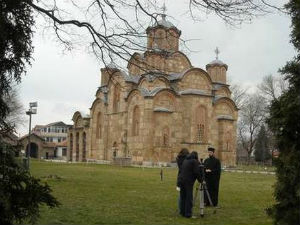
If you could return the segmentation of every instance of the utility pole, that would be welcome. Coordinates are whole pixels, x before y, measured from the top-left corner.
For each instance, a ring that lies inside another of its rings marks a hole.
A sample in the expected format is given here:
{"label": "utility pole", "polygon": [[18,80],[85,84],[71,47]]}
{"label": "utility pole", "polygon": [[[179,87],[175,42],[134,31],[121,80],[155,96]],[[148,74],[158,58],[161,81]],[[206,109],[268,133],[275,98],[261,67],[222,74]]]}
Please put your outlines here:
{"label": "utility pole", "polygon": [[37,102],[31,102],[29,103],[29,107],[30,107],[28,111],[26,111],[26,114],[29,115],[29,125],[28,142],[28,148],[26,152],[26,157],[24,161],[24,165],[27,170],[29,170],[30,166],[30,161],[31,145],[31,139],[30,141],[31,135],[31,120],[32,114],[36,114],[37,112],[37,108],[36,110],[37,104]]}

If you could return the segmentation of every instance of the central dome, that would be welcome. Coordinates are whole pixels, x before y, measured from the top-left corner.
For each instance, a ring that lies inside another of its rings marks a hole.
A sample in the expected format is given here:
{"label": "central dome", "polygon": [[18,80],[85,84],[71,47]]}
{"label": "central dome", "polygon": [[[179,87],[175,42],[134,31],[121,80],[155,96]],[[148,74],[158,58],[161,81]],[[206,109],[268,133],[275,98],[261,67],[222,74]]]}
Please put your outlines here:
{"label": "central dome", "polygon": [[156,26],[163,26],[167,28],[175,27],[176,28],[170,21],[166,20],[166,15],[164,14],[162,14],[162,19],[156,22]]}
{"label": "central dome", "polygon": [[167,20],[166,21],[166,16],[165,14],[161,14],[162,17],[161,20],[157,20],[153,26],[148,27],[146,31],[148,38],[148,43],[147,45],[148,49],[157,50],[162,50],[170,52],[178,51],[178,40],[181,34],[181,31],[176,28],[172,23]]}
{"label": "central dome", "polygon": [[168,28],[175,27],[172,23],[166,20],[162,19],[162,20],[157,21],[157,25],[160,25]]}
{"label": "central dome", "polygon": [[148,27],[146,31],[146,33],[149,33],[150,30],[161,27],[169,29],[174,29],[179,35],[180,37],[181,32],[182,31],[178,30],[176,26],[172,23],[166,19],[166,14],[161,14],[161,18],[162,17],[160,20],[156,20],[156,23],[155,21],[154,25]]}

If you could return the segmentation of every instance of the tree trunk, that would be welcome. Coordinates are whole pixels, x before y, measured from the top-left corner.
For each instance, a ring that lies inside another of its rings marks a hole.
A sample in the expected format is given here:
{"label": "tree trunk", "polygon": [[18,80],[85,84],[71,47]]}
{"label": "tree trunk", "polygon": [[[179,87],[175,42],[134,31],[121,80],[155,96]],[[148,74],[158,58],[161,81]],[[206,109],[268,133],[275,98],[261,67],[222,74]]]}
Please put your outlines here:
{"label": "tree trunk", "polygon": [[251,153],[252,152],[247,152],[247,165],[250,165]]}

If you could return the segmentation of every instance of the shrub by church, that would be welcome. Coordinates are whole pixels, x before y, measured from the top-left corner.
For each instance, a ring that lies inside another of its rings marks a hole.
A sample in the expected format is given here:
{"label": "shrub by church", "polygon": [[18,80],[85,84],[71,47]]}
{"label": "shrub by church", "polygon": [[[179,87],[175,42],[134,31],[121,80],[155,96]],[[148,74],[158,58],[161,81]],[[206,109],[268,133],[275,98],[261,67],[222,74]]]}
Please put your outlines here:
{"label": "shrub by church", "polygon": [[69,160],[74,161],[99,160],[111,160],[115,157],[131,157],[133,163],[152,162],[169,162],[174,160],[182,147],[197,151],[200,157],[207,157],[207,146],[212,146],[216,148],[216,154],[224,166],[235,165],[236,153],[236,124],[238,116],[238,109],[232,100],[229,86],[226,82],[226,74],[228,66],[217,58],[205,66],[206,70],[192,66],[186,55],[179,51],[179,39],[181,32],[164,17],[153,26],[147,28],[147,49],[143,54],[134,53],[128,63],[126,72],[111,64],[101,70],[101,84],[96,93],[96,98],[92,104],[88,115],[78,111],[74,113],[73,118],[74,123],[68,134]]}

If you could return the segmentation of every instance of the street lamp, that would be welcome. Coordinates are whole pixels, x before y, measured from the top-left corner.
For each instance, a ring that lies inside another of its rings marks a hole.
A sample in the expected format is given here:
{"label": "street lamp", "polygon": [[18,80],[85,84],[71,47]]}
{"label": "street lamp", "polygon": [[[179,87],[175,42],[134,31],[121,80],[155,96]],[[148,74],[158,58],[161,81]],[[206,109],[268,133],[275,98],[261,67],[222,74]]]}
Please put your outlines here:
{"label": "street lamp", "polygon": [[30,107],[28,111],[26,111],[26,114],[29,115],[29,126],[28,143],[28,150],[26,151],[25,166],[26,169],[29,170],[30,157],[31,147],[31,143],[30,139],[31,133],[31,116],[32,114],[36,114],[37,112],[37,102],[31,102],[29,103],[29,107]]}

